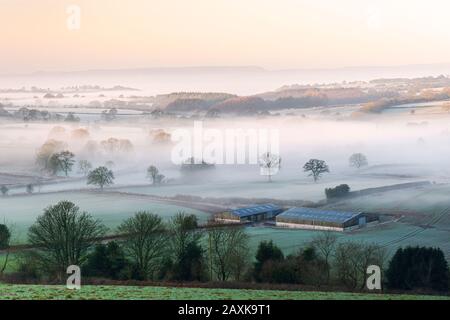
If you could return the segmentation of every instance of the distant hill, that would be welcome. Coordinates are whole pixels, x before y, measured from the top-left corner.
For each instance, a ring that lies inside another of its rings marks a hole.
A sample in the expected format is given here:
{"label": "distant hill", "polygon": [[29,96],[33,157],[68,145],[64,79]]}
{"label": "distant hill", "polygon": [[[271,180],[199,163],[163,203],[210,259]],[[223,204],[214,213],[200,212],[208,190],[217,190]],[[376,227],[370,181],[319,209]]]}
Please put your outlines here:
{"label": "distant hill", "polygon": [[166,109],[168,111],[189,111],[206,110],[218,103],[219,103],[228,99],[236,97],[236,95],[226,93],[208,92],[177,92],[168,94],[158,95],[154,98],[153,105],[154,108]]}
{"label": "distant hill", "polygon": [[38,71],[27,75],[34,76],[46,76],[81,75],[89,76],[116,75],[126,75],[167,74],[209,74],[232,73],[253,73],[268,72],[265,69],[257,66],[200,66],[196,67],[172,67],[150,68],[140,68],[118,69],[97,69],[73,71]]}
{"label": "distant hill", "polygon": [[442,63],[440,64],[423,64],[391,66],[359,66],[332,68],[310,68],[268,69],[258,66],[203,66],[181,67],[162,67],[111,69],[98,69],[71,71],[39,71],[31,73],[19,74],[0,74],[0,77],[5,76],[37,76],[86,75],[115,75],[176,74],[210,74],[243,73],[269,74],[280,76],[298,75],[299,79],[309,78],[308,83],[313,83],[313,79],[317,79],[317,83],[327,81],[332,77],[336,79],[335,81],[343,81],[366,80],[378,78],[408,78],[430,76],[446,75],[450,74],[450,63]]}

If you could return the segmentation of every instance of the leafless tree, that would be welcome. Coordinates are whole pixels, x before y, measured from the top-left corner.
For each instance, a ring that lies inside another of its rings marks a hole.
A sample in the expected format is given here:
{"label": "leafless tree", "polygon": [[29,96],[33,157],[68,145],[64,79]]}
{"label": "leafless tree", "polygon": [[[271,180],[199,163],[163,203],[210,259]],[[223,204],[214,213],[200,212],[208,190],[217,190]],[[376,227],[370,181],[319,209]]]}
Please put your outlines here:
{"label": "leafless tree", "polygon": [[60,276],[65,273],[67,267],[71,265],[81,265],[87,258],[87,254],[90,248],[95,244],[96,240],[104,234],[105,229],[99,220],[95,220],[87,213],[83,212],[74,204],[68,201],[62,201],[57,204],[49,207],[45,209],[44,214],[38,217],[36,222],[29,228],[28,235],[28,239],[30,244],[38,248],[36,256],[43,269],[51,273],[54,273]]}
{"label": "leafless tree", "polygon": [[138,212],[132,217],[126,220],[118,227],[118,233],[128,235],[124,242],[124,246],[137,268],[140,275],[144,280],[153,278],[153,277],[165,254],[165,250],[168,241],[166,228],[160,216],[147,212]]}
{"label": "leafless tree", "polygon": [[337,237],[335,233],[329,231],[325,231],[314,238],[312,242],[312,245],[322,257],[324,260],[326,265],[327,279],[327,283],[331,282],[330,281],[331,271],[331,260],[335,252],[336,247],[337,243]]}
{"label": "leafless tree", "polygon": [[350,242],[342,243],[337,246],[335,257],[335,269],[339,282],[345,286],[351,289],[357,288],[360,281],[360,269],[361,271],[360,265],[359,254],[360,248],[357,243]]}
{"label": "leafless tree", "polygon": [[86,177],[87,177],[92,168],[92,164],[87,160],[80,160],[78,163],[78,172],[82,174]]}
{"label": "leafless tree", "polygon": [[361,261],[360,266],[361,264],[361,272],[363,275],[363,280],[361,286],[361,290],[365,287],[367,279],[367,268],[371,265],[375,265],[379,266],[381,270],[383,270],[387,257],[387,253],[385,249],[380,246],[376,244],[365,244],[362,249],[360,257]]}
{"label": "leafless tree", "polygon": [[242,275],[248,256],[248,236],[245,232],[244,228],[240,226],[230,227],[223,227],[215,225],[213,222],[208,230],[209,250],[209,258],[211,277],[214,276],[221,281],[227,281],[233,274],[237,279]]}
{"label": "leafless tree", "polygon": [[351,289],[364,288],[366,284],[367,276],[366,272],[369,265],[378,265],[382,270],[386,256],[385,251],[379,246],[375,244],[369,244],[350,242],[345,243],[342,243],[337,246],[335,257],[335,266],[338,278],[342,284]]}

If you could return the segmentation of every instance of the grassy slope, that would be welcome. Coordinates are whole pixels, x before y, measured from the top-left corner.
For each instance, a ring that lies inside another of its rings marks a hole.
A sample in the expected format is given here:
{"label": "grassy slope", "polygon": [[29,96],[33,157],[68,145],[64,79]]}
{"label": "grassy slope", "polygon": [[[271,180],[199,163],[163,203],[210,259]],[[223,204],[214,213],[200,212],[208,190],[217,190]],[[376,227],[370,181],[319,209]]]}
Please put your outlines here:
{"label": "grassy slope", "polygon": [[78,291],[71,291],[62,286],[24,285],[4,285],[0,284],[0,300],[9,299],[94,299],[113,299],[126,300],[130,299],[159,300],[166,300],[197,299],[206,300],[241,299],[245,300],[258,299],[263,299],[304,300],[341,300],[407,300],[446,299],[450,300],[450,296],[430,296],[408,295],[337,293],[331,292],[311,292],[289,291],[263,290],[243,290],[221,289],[183,288],[151,287],[113,286],[84,286]]}
{"label": "grassy slope", "polygon": [[136,212],[142,210],[150,211],[161,216],[165,220],[169,219],[179,211],[183,211],[189,214],[196,214],[200,220],[206,220],[209,215],[201,211],[172,205],[153,202],[145,198],[141,198],[132,196],[118,196],[115,194],[100,194],[85,192],[60,192],[62,193],[44,194],[37,194],[30,196],[13,196],[4,198],[0,196],[0,208],[8,208],[8,210],[0,210],[0,221],[5,220],[14,224],[15,230],[15,242],[20,243],[26,243],[28,228],[35,222],[37,217],[43,213],[44,209],[50,205],[54,205],[62,200],[69,200],[75,203],[83,211],[89,212],[93,217],[101,220],[113,233],[115,228],[124,220],[132,216]]}

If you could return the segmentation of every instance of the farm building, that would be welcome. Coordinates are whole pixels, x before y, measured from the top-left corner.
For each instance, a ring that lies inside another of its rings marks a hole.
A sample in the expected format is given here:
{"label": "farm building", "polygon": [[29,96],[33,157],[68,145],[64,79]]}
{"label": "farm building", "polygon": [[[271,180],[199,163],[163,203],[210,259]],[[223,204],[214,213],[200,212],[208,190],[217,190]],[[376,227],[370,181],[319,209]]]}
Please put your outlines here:
{"label": "farm building", "polygon": [[215,221],[237,223],[254,222],[263,221],[274,217],[283,211],[282,207],[272,204],[264,204],[248,207],[240,208],[220,213],[215,216]]}
{"label": "farm building", "polygon": [[316,209],[312,208],[299,207],[297,208],[292,208],[284,212],[276,217],[276,225],[282,227],[317,230],[344,231],[366,226],[369,223],[373,223],[378,221],[378,217],[376,215],[359,212],[359,213],[339,211],[333,211]]}

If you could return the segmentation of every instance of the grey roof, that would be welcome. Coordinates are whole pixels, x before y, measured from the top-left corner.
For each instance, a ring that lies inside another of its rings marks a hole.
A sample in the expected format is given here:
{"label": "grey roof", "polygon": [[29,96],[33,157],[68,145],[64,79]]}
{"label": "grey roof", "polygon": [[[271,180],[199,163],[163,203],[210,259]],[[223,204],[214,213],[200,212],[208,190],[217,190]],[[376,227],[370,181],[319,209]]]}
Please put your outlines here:
{"label": "grey roof", "polygon": [[338,211],[322,210],[318,209],[301,207],[292,208],[277,216],[281,218],[304,220],[315,221],[320,221],[336,223],[344,223],[352,219],[361,214],[361,213]]}
{"label": "grey roof", "polygon": [[240,217],[245,217],[249,216],[263,213],[268,212],[277,211],[281,212],[282,208],[278,206],[273,204],[262,204],[264,205],[259,205],[232,210],[231,213]]}

